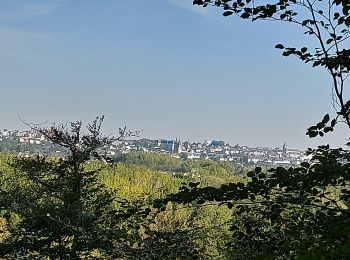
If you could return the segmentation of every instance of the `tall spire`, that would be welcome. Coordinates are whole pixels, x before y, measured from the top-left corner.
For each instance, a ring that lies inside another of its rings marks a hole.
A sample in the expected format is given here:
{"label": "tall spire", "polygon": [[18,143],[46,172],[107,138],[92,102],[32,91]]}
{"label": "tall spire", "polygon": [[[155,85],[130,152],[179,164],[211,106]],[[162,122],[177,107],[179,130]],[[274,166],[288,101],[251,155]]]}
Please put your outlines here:
{"label": "tall spire", "polygon": [[282,155],[285,157],[287,154],[287,146],[285,141],[282,148]]}

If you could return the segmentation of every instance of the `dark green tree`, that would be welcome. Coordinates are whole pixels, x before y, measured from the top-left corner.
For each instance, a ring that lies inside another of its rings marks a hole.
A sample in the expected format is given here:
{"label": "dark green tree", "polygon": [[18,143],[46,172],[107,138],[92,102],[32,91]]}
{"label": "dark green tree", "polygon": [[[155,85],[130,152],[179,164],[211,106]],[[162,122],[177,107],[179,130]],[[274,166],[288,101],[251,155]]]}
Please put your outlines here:
{"label": "dark green tree", "polygon": [[[98,179],[99,169],[87,169],[86,163],[93,160],[107,161],[101,149],[116,139],[103,136],[100,131],[103,117],[97,119],[87,126],[87,133],[83,132],[81,122],[70,123],[69,128],[65,125],[55,126],[48,128],[32,128],[45,136],[51,142],[65,148],[70,155],[63,158],[58,158],[34,156],[30,158],[16,158],[12,165],[26,180],[26,188],[22,190],[11,189],[15,196],[11,203],[7,203],[6,210],[10,212],[15,212],[20,218],[19,223],[10,231],[11,235],[0,244],[0,255],[5,257],[19,259],[38,258],[63,259],[98,258],[112,258],[119,254],[115,240],[123,237],[124,232],[119,225],[121,219],[126,216],[116,209],[114,195]],[[125,134],[125,130],[120,130],[119,139]]]}

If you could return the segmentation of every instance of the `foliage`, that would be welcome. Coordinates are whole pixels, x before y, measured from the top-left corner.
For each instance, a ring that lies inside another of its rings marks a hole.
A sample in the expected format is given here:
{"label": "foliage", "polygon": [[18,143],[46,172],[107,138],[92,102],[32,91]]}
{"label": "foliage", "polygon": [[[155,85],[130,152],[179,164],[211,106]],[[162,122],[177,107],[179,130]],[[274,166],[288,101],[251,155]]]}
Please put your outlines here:
{"label": "foliage", "polygon": [[[157,213],[150,209],[148,221],[138,223],[141,225],[135,235],[132,247],[124,248],[124,253],[126,258],[132,258],[137,256],[137,259],[176,259],[195,259],[197,258],[204,259],[222,256],[223,245],[229,236],[228,220],[232,218],[228,209],[214,205],[207,205],[203,208],[196,205],[190,205],[185,207],[170,203],[165,207],[165,211]],[[182,176],[164,172],[158,172],[147,169],[140,168],[134,164],[127,166],[124,164],[118,163],[101,169],[101,181],[113,190],[118,197],[131,201],[137,201],[141,198],[151,203],[156,199],[160,199],[171,193],[177,192],[184,180]],[[210,165],[213,169],[217,162],[206,161],[205,166],[200,162],[192,162],[191,167],[202,166],[203,170]],[[216,183],[210,181],[210,177],[217,178],[211,175],[211,171],[206,172],[207,178],[207,185],[215,185]]]}
{"label": "foliage", "polygon": [[180,159],[171,157],[166,155],[162,155],[153,153],[139,153],[134,152],[118,155],[114,161],[119,162],[129,166],[137,166],[149,169],[163,171],[167,171],[180,172],[182,163]]}
{"label": "foliage", "polygon": [[[69,156],[62,158],[23,158],[3,157],[0,172],[1,183],[0,198],[0,255],[7,258],[47,258],[70,259],[85,258],[162,259],[350,259],[350,185],[350,151],[322,146],[307,151],[312,157],[311,163],[303,163],[298,167],[288,169],[279,167],[266,170],[258,167],[241,177],[237,177],[234,165],[223,162],[181,160],[147,153],[120,155],[114,163],[104,156],[100,148],[114,140],[100,135],[101,120],[97,119],[88,128],[88,134],[82,134],[80,122],[70,124],[70,130],[63,126],[37,130],[53,142],[69,151]],[[350,66],[350,52],[346,47],[350,27],[349,2],[342,0],[319,1],[289,0],[264,1],[260,6],[255,0],[193,0],[194,5],[222,7],[224,16],[236,15],[252,21],[265,20],[285,22],[301,26],[307,36],[315,37],[318,46],[285,47],[282,43],[275,46],[286,57],[292,55],[313,66],[325,68],[332,80],[332,95],[336,116],[325,115],[322,120],[307,130],[307,135],[311,137],[321,136],[332,131],[338,123],[343,122],[350,128],[350,102],[345,100],[344,89]]]}
{"label": "foliage", "polygon": [[[350,259],[350,155],[349,151],[322,146],[307,151],[312,157],[311,163],[303,163],[298,167],[288,169],[279,167],[266,170],[258,167],[241,177],[236,176],[237,171],[234,165],[224,162],[180,160],[175,158],[145,153],[120,155],[114,162],[105,157],[101,148],[115,140],[101,135],[100,129],[103,118],[94,121],[88,128],[87,134],[83,134],[81,122],[70,123],[70,130],[65,126],[54,126],[50,128],[34,128],[55,144],[69,150],[69,156],[62,158],[42,157],[18,158],[3,154],[0,160],[0,255],[5,258],[26,259],[30,258],[73,259],[85,258],[110,259],[332,259]],[[222,7],[224,16],[236,15],[250,21],[267,20],[285,22],[300,26],[306,35],[316,38],[317,46],[287,47],[283,44],[276,44],[276,48],[282,50],[282,56],[294,56],[314,67],[324,67],[332,79],[332,95],[336,116],[325,115],[322,120],[306,130],[309,137],[323,136],[332,131],[338,123],[343,122],[350,128],[350,102],[344,98],[345,80],[349,74],[350,62],[350,52],[346,44],[349,37],[350,7],[348,0],[313,1],[307,0],[281,0],[261,1],[247,0],[193,0],[194,5]],[[13,148],[10,142],[5,149]],[[125,135],[125,128],[119,134]]]}
{"label": "foliage", "polygon": [[[25,259],[30,258],[89,258],[108,259],[112,258],[131,259],[166,259],[195,259],[220,258],[224,250],[223,246],[230,233],[228,224],[231,217],[229,209],[215,205],[197,206],[196,204],[184,207],[176,204],[169,204],[163,212],[158,213],[152,207],[152,200],[163,198],[170,193],[175,193],[186,179],[196,179],[191,176],[184,177],[180,174],[155,170],[152,166],[142,167],[138,164],[130,164],[126,161],[115,163],[104,157],[100,150],[89,150],[84,148],[80,141],[74,157],[86,156],[76,164],[72,161],[73,155],[64,158],[50,157],[34,157],[24,158],[8,154],[0,154],[1,183],[0,188],[0,225],[1,237],[0,256],[7,258]],[[189,161],[183,162],[179,160],[180,164],[185,163],[190,173],[195,169],[206,175],[206,185],[216,185],[216,182],[210,182],[211,178],[216,178],[223,182],[218,173],[222,171],[222,178],[231,179],[232,165],[223,163],[207,161]],[[170,157],[161,157],[158,165],[166,165],[168,161],[175,159]],[[67,131],[64,140],[72,140]],[[78,146],[71,146],[72,150]]]}
{"label": "foliage", "polygon": [[[47,158],[43,157],[21,158],[13,158],[12,167],[21,173],[26,182],[25,189],[12,188],[12,192],[19,195],[15,197],[13,201],[1,206],[9,213],[18,215],[20,220],[16,227],[10,231],[11,236],[6,238],[0,249],[1,255],[18,258],[33,257],[37,255],[61,259],[71,258],[73,259],[87,257],[94,251],[112,256],[114,246],[110,237],[117,236],[121,231],[117,228],[118,220],[118,214],[113,206],[114,196],[108,191],[107,187],[98,181],[98,170],[85,170],[84,163],[93,158],[101,159],[103,157],[96,151],[111,140],[100,135],[100,128],[103,118],[95,120],[88,128],[88,134],[82,134],[81,122],[71,123],[69,131],[65,126],[55,127],[48,129],[36,129],[46,136],[49,140],[69,150],[71,154],[65,158]],[[117,219],[111,222],[111,216]]]}
{"label": "foliage", "polygon": [[[320,146],[316,149],[309,149],[308,153],[313,157],[311,163],[302,163],[300,167],[286,169],[281,167],[274,168],[264,171],[259,167],[248,173],[249,181],[223,184],[220,188],[210,187],[200,187],[198,183],[191,183],[183,187],[179,193],[170,195],[165,199],[156,201],[155,205],[161,212],[168,202],[175,203],[205,205],[209,203],[225,206],[232,210],[233,217],[231,225],[232,237],[227,245],[226,258],[238,259],[346,259],[350,258],[349,243],[350,239],[349,221],[350,191],[349,186],[350,154],[348,150],[332,149],[328,146]],[[335,0],[327,1],[281,0],[273,2],[263,2],[260,6],[257,1],[243,0],[193,0],[194,5],[223,7],[223,16],[237,15],[243,19],[280,21],[299,25],[306,30],[305,34],[315,37],[319,45],[311,51],[305,46],[300,48],[288,47],[278,43],[275,47],[283,50],[283,56],[294,55],[306,63],[311,63],[313,67],[324,67],[331,76],[332,82],[333,104],[338,116],[332,119],[327,113],[321,121],[308,129],[307,134],[311,137],[322,136],[326,133],[333,131],[337,123],[344,122],[350,129],[349,112],[350,102],[346,102],[344,96],[345,80],[349,74],[350,62],[349,56],[350,51],[344,47],[349,36],[350,16],[349,17],[350,6],[348,1]]]}
{"label": "foliage", "polygon": [[326,145],[310,151],[314,156],[311,164],[303,163],[302,167],[285,169],[281,167],[264,172],[259,167],[248,173],[250,180],[246,183],[231,183],[223,185],[219,188],[208,187],[199,189],[196,185],[190,185],[177,194],[169,195],[167,199],[158,201],[160,207],[169,201],[179,203],[191,203],[196,202],[200,204],[211,202],[226,206],[233,211],[234,219],[231,225],[233,234],[228,250],[232,251],[231,255],[238,259],[250,257],[259,259],[268,257],[272,258],[279,257],[283,259],[293,257],[300,257],[317,258],[324,255],[345,258],[350,257],[349,251],[345,250],[349,244],[350,231],[348,227],[349,221],[350,191],[349,186],[350,174],[349,154],[341,149],[330,149]]}
{"label": "foliage", "polygon": [[[104,157],[99,149],[112,140],[100,135],[101,121],[96,120],[88,129],[88,135],[81,134],[81,122],[71,123],[71,132],[62,127],[53,127],[49,129],[37,129],[55,143],[69,150],[70,156],[63,158],[8,158],[10,165],[1,167],[0,215],[0,254],[5,257],[20,258],[86,258],[165,259],[350,259],[350,185],[350,151],[322,146],[307,151],[313,157],[310,163],[304,162],[298,167],[288,169],[279,167],[266,170],[259,167],[238,178],[233,164],[220,162],[184,160],[145,153],[121,155],[113,162]],[[343,122],[350,128],[350,102],[344,98],[345,81],[349,74],[350,62],[350,51],[346,47],[350,27],[349,1],[341,0],[320,1],[296,0],[259,1],[250,0],[193,0],[194,5],[222,7],[224,16],[235,15],[252,21],[265,20],[285,22],[300,26],[306,35],[317,39],[317,46],[287,47],[281,43],[275,46],[286,57],[292,55],[313,66],[325,68],[332,80],[332,95],[336,116],[325,115],[322,120],[306,130],[309,137],[323,136],[332,131],[338,123]]]}
{"label": "foliage", "polygon": [[344,93],[345,81],[349,74],[350,68],[350,51],[347,47],[347,41],[350,36],[350,6],[347,0],[314,1],[308,0],[283,0],[269,1],[235,0],[194,0],[192,4],[203,6],[214,6],[224,8],[223,16],[236,15],[243,19],[254,21],[264,20],[284,22],[297,25],[301,27],[306,35],[314,38],[317,42],[317,46],[286,47],[282,44],[278,44],[274,47],[283,50],[282,55],[287,57],[291,55],[297,57],[303,62],[312,64],[313,67],[324,67],[331,77],[332,83],[332,91],[333,105],[337,112],[337,116],[333,119],[329,125],[326,125],[330,120],[328,113],[320,123],[309,128],[307,133],[310,137],[314,137],[318,135],[322,137],[325,133],[332,132],[337,122],[344,121],[350,128],[350,103],[344,99]]}

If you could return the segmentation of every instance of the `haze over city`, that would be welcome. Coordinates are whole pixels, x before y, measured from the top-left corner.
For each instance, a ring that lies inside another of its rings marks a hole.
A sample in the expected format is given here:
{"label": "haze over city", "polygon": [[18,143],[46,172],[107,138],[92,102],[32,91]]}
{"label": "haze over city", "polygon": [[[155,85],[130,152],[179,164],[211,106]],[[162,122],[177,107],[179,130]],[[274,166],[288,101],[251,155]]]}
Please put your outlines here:
{"label": "haze over city", "polygon": [[331,101],[331,82],[324,71],[303,64],[297,59],[283,57],[274,47],[278,43],[301,47],[307,40],[293,27],[266,22],[252,23],[219,15],[219,10],[193,7],[190,0],[99,1],[89,0],[82,1],[62,0],[12,0],[1,1],[0,20],[0,41],[1,128],[24,129],[25,125],[18,119],[18,115],[28,122],[64,122],[80,119],[87,123],[99,115],[106,115],[104,131],[110,133],[125,125],[130,129],[143,129],[141,137],[189,140],[193,141],[222,140],[234,144],[257,146],[280,147],[285,142],[291,147],[302,148],[328,142],[337,147],[347,142],[343,139],[345,130],[339,129],[323,140],[310,140],[305,134],[307,128],[321,119],[326,112],[333,111]]}

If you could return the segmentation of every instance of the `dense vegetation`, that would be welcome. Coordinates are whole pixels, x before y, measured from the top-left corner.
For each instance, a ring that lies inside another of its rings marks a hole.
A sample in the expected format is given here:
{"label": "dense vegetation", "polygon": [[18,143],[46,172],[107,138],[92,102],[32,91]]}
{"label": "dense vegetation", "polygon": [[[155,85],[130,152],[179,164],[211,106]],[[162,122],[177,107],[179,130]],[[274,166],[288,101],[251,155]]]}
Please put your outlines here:
{"label": "dense vegetation", "polygon": [[226,207],[215,204],[201,205],[195,203],[185,206],[170,202],[159,212],[154,206],[155,201],[177,192],[185,184],[201,183],[200,187],[213,186],[218,187],[224,183],[240,181],[244,178],[234,175],[234,165],[230,163],[207,161],[182,161],[178,159],[154,154],[130,154],[122,156],[115,162],[98,153],[98,148],[111,140],[103,137],[99,133],[100,124],[96,121],[88,127],[88,134],[82,135],[81,123],[72,123],[70,131],[64,128],[38,129],[55,143],[64,147],[70,151],[70,156],[63,158],[37,156],[23,158],[4,153],[0,154],[0,175],[1,179],[0,192],[0,255],[6,259],[46,259],[77,259],[86,258],[109,259],[175,259],[218,258],[223,257],[230,233],[228,224],[231,219],[231,211]]}
{"label": "dense vegetation", "polygon": [[[250,178],[247,182],[223,184],[220,188],[189,186],[178,193],[167,196],[167,200],[158,200],[160,211],[168,201],[186,204],[197,202],[198,204],[217,203],[226,205],[234,212],[230,228],[232,234],[229,244],[229,259],[350,259],[350,191],[349,187],[350,177],[350,153],[348,149],[333,149],[328,145],[322,145],[315,149],[309,149],[308,152],[312,157],[311,163],[302,163],[300,167],[286,169],[281,167],[265,170],[258,167],[246,175]],[[291,24],[301,27],[306,37],[312,37],[314,46],[288,47],[278,43],[275,48],[283,50],[283,56],[294,56],[304,62],[316,67],[324,68],[331,78],[332,100],[336,115],[332,118],[328,113],[316,124],[308,128],[306,133],[310,138],[321,137],[333,131],[338,124],[343,124],[350,129],[350,103],[345,94],[346,81],[350,72],[350,51],[347,44],[350,36],[350,5],[348,0],[315,1],[301,0],[257,1],[245,0],[193,0],[194,5],[205,7],[211,6],[223,9],[223,16],[235,15],[245,20],[256,21],[272,21]]]}
{"label": "dense vegetation", "polygon": [[[137,255],[139,259],[162,258],[172,258],[170,254],[185,257],[190,252],[198,256],[218,256],[229,232],[227,222],[230,218],[230,212],[227,208],[215,206],[200,207],[193,205],[184,207],[170,202],[163,213],[153,213],[145,218],[143,210],[148,208],[155,199],[163,198],[168,194],[177,192],[182,183],[197,178],[193,176],[175,176],[170,172],[163,172],[117,163],[106,165],[100,162],[86,163],[82,166],[85,175],[80,181],[81,194],[79,200],[74,201],[76,180],[64,175],[61,171],[64,162],[58,159],[19,158],[10,154],[0,154],[1,172],[1,210],[0,227],[1,255],[7,258],[40,258],[44,256],[56,258],[81,258],[95,256],[99,258],[130,257]],[[226,172],[226,177],[215,177],[215,183],[233,180],[229,172]],[[73,234],[75,230],[80,233],[73,253]],[[201,172],[210,176],[210,171],[203,168]],[[94,179],[95,172],[98,172],[98,178]],[[192,244],[187,243],[190,237]]]}
{"label": "dense vegetation", "polygon": [[[83,132],[81,122],[70,123],[70,129],[63,127],[35,128],[55,144],[65,148],[70,153],[64,158],[38,156],[29,158],[22,158],[3,153],[0,158],[0,256],[5,259],[350,259],[350,151],[339,148],[333,150],[327,145],[307,150],[312,157],[311,163],[302,163],[300,167],[263,169],[258,167],[244,174],[239,174],[232,164],[207,161],[181,161],[173,158],[147,154],[135,154],[123,155],[112,161],[99,152],[99,148],[115,140],[101,135],[100,130],[102,120],[97,119]],[[195,5],[223,7],[225,17],[235,14],[244,19],[281,21],[302,26],[308,35],[315,36],[319,44],[313,52],[306,47],[299,49],[275,45],[279,49],[283,49],[283,56],[294,55],[303,61],[326,69],[332,80],[333,100],[337,115],[331,119],[327,113],[321,121],[308,129],[307,134],[311,137],[322,136],[333,131],[337,124],[343,123],[350,128],[350,102],[344,99],[344,85],[350,69],[349,50],[342,46],[350,36],[350,6],[348,0],[316,1],[281,0],[261,5],[249,0],[194,0]]]}
{"label": "dense vegetation", "polygon": [[[5,259],[241,259],[282,259],[299,258],[303,259],[336,258],[349,258],[349,205],[350,201],[348,152],[338,149],[331,149],[325,146],[308,152],[314,155],[312,164],[304,163],[299,167],[286,169],[281,167],[265,170],[258,167],[244,175],[237,175],[233,163],[206,161],[182,161],[178,159],[154,154],[130,154],[121,156],[116,162],[99,153],[98,148],[113,140],[101,136],[99,128],[102,121],[95,120],[88,128],[88,133],[84,135],[80,122],[72,123],[70,129],[55,127],[37,130],[46,135],[53,142],[70,150],[70,155],[62,158],[37,156],[23,158],[4,153],[0,154],[0,214],[0,255]],[[177,172],[166,170],[183,169]]]}

